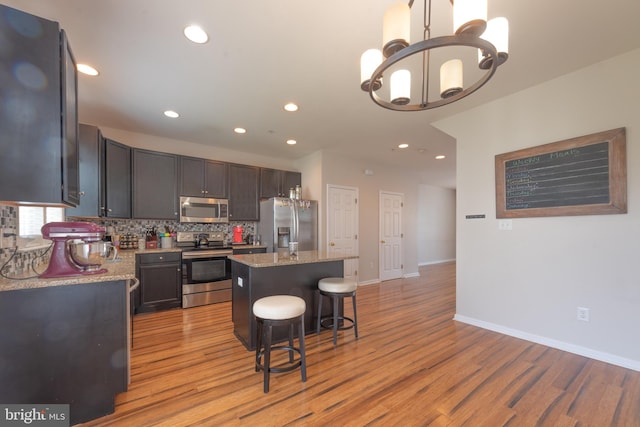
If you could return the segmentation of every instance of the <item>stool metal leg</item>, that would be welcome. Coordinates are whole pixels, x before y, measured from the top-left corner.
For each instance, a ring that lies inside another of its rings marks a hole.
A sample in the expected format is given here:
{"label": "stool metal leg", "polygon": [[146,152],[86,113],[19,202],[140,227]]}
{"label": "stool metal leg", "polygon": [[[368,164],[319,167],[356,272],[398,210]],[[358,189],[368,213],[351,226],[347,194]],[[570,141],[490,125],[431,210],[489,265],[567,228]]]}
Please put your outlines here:
{"label": "stool metal leg", "polygon": [[294,324],[292,321],[289,326],[289,339],[288,341],[290,350],[288,351],[289,355],[289,362],[292,363],[294,362],[294,353],[292,349],[293,349],[294,345]]}
{"label": "stool metal leg", "polygon": [[321,330],[322,309],[322,301],[323,297],[322,293],[318,290],[318,310],[317,329],[317,334],[319,334]]}
{"label": "stool metal leg", "polygon": [[306,373],[306,359],[305,344],[304,321],[304,314],[300,317],[299,332],[299,344],[301,375],[303,383],[304,381],[305,383],[307,378]]}
{"label": "stool metal leg", "polygon": [[334,295],[330,297],[333,301],[333,345],[335,346],[337,343],[338,320],[339,315],[338,306],[339,301],[337,296]]}
{"label": "stool metal leg", "polygon": [[259,370],[260,360],[261,356],[260,354],[262,345],[263,337],[263,321],[259,319],[258,319],[256,323],[257,323],[257,338],[255,358],[255,371],[258,372]]}
{"label": "stool metal leg", "polygon": [[353,323],[356,340],[358,338],[357,319],[356,299],[356,296],[355,291],[352,296],[352,301],[354,317],[353,319],[354,319]]}
{"label": "stool metal leg", "polygon": [[266,329],[264,344],[264,393],[268,393],[269,389],[270,360],[271,345],[272,337],[272,330],[273,328],[270,321],[269,323],[267,320]]}

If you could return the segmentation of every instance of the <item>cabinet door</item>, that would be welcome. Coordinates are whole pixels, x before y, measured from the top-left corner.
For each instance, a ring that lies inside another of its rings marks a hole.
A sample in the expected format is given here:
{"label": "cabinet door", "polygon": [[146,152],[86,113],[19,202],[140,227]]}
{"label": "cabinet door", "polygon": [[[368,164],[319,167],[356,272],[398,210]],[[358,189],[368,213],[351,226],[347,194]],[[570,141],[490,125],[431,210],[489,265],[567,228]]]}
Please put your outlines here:
{"label": "cabinet door", "polygon": [[289,197],[289,190],[296,187],[296,185],[301,185],[301,173],[289,171],[261,168],[260,173],[260,198],[283,197]]}
{"label": "cabinet door", "polygon": [[301,173],[297,172],[287,171],[282,171],[281,179],[282,185],[282,191],[287,195],[284,197],[288,197],[288,193],[289,189],[294,188],[297,186],[301,185]]}
{"label": "cabinet door", "polygon": [[274,169],[262,168],[260,170],[260,198],[283,197],[283,195],[280,183],[280,171]]}
{"label": "cabinet door", "polygon": [[[62,203],[61,147],[61,124],[60,40],[58,24],[0,4],[0,69],[0,103],[3,107],[0,116],[0,200],[42,203]],[[21,28],[38,28],[37,37],[25,33]]]}
{"label": "cabinet door", "polygon": [[76,63],[64,30],[60,32],[61,44],[61,63],[62,129],[62,201],[76,207],[79,203],[79,158],[77,96],[77,74]]}
{"label": "cabinet door", "polygon": [[180,169],[181,173],[180,186],[180,196],[204,197],[205,193],[204,183],[205,169],[204,160],[202,159],[183,156],[180,159]]}
{"label": "cabinet door", "polygon": [[228,165],[227,163],[208,160],[205,166],[205,193],[206,197],[223,198],[227,198],[228,182],[227,184],[228,169]]}
{"label": "cabinet door", "polygon": [[66,216],[91,217],[103,216],[103,212],[99,209],[102,204],[102,187],[104,183],[102,177],[104,170],[102,162],[104,160],[102,155],[104,148],[103,136],[97,127],[83,124],[79,125],[79,167],[80,183],[79,201],[78,207],[66,209]]}
{"label": "cabinet door", "polygon": [[255,221],[259,220],[259,204],[258,200],[259,168],[251,166],[235,164],[230,164],[229,169],[229,219],[233,221]]}
{"label": "cabinet door", "polygon": [[174,220],[178,218],[178,212],[177,205],[178,201],[177,186],[178,157],[175,155],[139,149],[133,149],[133,185],[132,189],[133,207],[133,218],[146,219],[167,219]]}
{"label": "cabinet door", "polygon": [[106,138],[105,143],[105,212],[104,216],[119,218],[131,218],[131,148]]}
{"label": "cabinet door", "polygon": [[144,312],[155,311],[174,308],[181,306],[182,291],[180,263],[162,263],[160,264],[151,264],[139,266],[138,273],[138,277],[140,281],[140,305],[137,311]]}

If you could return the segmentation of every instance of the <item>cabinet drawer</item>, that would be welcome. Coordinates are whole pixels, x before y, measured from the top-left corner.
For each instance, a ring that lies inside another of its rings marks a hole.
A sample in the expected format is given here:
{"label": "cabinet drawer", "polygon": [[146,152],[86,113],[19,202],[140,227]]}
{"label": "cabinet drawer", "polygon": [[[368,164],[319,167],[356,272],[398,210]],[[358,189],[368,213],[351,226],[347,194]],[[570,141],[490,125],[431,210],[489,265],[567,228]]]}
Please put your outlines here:
{"label": "cabinet drawer", "polygon": [[138,260],[140,264],[150,264],[170,262],[180,262],[181,258],[181,252],[157,252],[159,253],[138,254]]}
{"label": "cabinet drawer", "polygon": [[235,248],[233,249],[233,253],[234,255],[239,254],[248,254],[267,253],[266,248],[262,247],[264,248]]}

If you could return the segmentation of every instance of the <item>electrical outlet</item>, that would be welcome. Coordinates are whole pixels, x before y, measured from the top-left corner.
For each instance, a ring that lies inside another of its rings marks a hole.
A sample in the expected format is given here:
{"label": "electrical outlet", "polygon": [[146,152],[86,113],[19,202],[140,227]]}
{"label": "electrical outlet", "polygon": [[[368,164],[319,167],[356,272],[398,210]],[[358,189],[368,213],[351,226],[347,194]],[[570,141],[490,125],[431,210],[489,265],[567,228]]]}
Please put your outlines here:
{"label": "electrical outlet", "polygon": [[589,322],[589,308],[581,307],[577,307],[577,320],[583,321],[585,322]]}
{"label": "electrical outlet", "polygon": [[498,223],[498,229],[501,231],[507,231],[512,230],[512,220],[510,219],[500,219]]}
{"label": "electrical outlet", "polygon": [[238,277],[238,278],[237,282],[239,287],[243,287],[243,279],[242,277]]}

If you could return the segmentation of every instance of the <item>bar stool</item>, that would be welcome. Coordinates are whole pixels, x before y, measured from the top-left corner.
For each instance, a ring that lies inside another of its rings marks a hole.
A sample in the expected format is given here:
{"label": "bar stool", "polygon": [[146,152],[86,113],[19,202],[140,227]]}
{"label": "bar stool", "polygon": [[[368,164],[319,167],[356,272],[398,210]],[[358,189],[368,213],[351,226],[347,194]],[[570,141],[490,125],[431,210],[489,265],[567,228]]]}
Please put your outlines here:
{"label": "bar stool", "polygon": [[[257,373],[261,369],[264,373],[264,394],[269,392],[269,373],[275,373],[286,372],[301,367],[302,382],[306,382],[306,365],[304,335],[304,315],[306,308],[305,301],[300,297],[289,295],[278,295],[261,298],[254,302],[253,310],[257,323],[257,339],[255,361],[255,369]],[[272,332],[273,326],[281,326],[284,325],[289,326],[288,345],[272,346]],[[276,367],[270,367],[272,350],[286,350],[289,354],[289,363]],[[299,348],[294,347],[294,325],[298,321],[298,330]],[[294,352],[299,355],[298,360],[294,360]],[[260,362],[264,355],[264,363]]]}
{"label": "bar stool", "polygon": [[[340,277],[330,277],[321,279],[318,283],[319,296],[318,301],[318,310],[317,333],[320,333],[321,326],[328,329],[333,329],[333,344],[336,345],[337,341],[337,330],[354,329],[356,339],[358,338],[356,300],[356,295],[357,283],[353,280]],[[350,296],[352,297],[353,313],[353,319],[345,316],[340,316],[338,311],[339,303],[342,299]],[[322,302],[323,296],[331,297],[333,308],[333,316],[322,319]],[[349,325],[345,326],[344,321],[350,321]],[[339,327],[339,321],[343,321],[343,326]],[[333,322],[329,325],[325,324],[330,320]]]}

